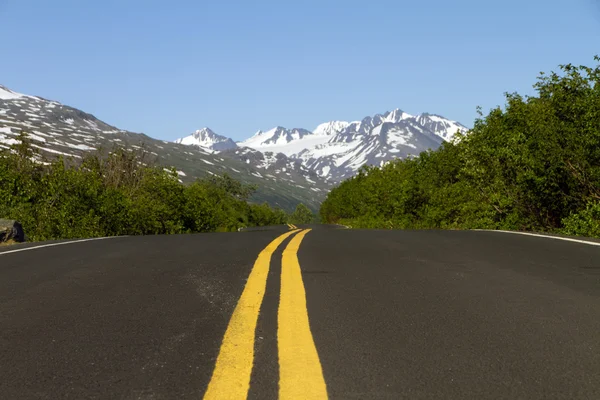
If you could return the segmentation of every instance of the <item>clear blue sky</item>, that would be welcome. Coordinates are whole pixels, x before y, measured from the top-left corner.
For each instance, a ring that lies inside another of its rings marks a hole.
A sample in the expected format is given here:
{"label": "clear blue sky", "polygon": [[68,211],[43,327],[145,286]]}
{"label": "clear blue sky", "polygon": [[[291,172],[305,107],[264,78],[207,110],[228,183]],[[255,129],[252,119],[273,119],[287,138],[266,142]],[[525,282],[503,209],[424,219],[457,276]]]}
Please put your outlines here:
{"label": "clear blue sky", "polygon": [[540,71],[556,70],[563,63],[593,65],[593,56],[600,53],[600,0],[437,0],[303,1],[103,0],[0,0],[0,83],[23,93],[43,96],[82,109],[115,126],[170,141],[205,126],[238,140],[278,125],[309,128],[331,119],[352,120],[399,107],[409,113],[433,112],[472,126],[478,104],[486,111],[504,103],[503,93],[515,91],[529,95]]}

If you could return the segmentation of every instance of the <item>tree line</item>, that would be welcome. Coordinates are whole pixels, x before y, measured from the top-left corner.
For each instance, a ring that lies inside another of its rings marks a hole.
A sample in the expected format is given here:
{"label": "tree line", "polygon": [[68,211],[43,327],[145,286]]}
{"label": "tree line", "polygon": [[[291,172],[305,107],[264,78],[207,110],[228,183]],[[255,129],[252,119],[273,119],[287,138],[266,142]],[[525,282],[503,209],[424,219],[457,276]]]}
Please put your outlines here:
{"label": "tree line", "polygon": [[313,213],[302,204],[292,213],[265,204],[251,204],[250,199],[257,187],[244,184],[227,175],[207,177],[186,185],[180,183],[176,170],[163,168],[145,152],[118,147],[107,153],[100,150],[86,155],[81,159],[59,157],[53,160],[43,158],[31,144],[26,133],[22,132],[15,144],[9,149],[0,150],[0,217],[18,220],[23,226],[29,239],[37,241],[43,240],[125,235],[168,234],[225,231],[235,231],[243,227],[273,225],[292,223],[308,223],[306,209],[312,221]]}
{"label": "tree line", "polygon": [[357,228],[450,229],[501,229],[549,232],[600,237],[600,65],[589,66],[560,65],[560,73],[540,74],[533,96],[522,96],[516,93],[507,93],[505,108],[497,107],[484,116],[479,107],[473,129],[433,151],[428,151],[409,159],[393,161],[381,167],[365,166],[356,176],[343,182],[331,191],[321,207],[320,214],[323,222],[347,224]]}

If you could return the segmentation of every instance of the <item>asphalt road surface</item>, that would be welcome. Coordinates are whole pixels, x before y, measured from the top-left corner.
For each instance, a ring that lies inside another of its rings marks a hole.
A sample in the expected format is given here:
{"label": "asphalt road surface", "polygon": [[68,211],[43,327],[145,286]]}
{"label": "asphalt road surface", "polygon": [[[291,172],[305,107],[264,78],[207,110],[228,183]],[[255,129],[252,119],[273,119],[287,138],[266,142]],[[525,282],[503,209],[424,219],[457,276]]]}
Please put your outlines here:
{"label": "asphalt road surface", "polygon": [[330,226],[262,228],[246,232],[167,236],[126,237],[70,243],[44,243],[0,248],[0,399],[6,399],[364,399],[600,399],[600,247],[589,244],[499,232],[469,231],[359,231]]}

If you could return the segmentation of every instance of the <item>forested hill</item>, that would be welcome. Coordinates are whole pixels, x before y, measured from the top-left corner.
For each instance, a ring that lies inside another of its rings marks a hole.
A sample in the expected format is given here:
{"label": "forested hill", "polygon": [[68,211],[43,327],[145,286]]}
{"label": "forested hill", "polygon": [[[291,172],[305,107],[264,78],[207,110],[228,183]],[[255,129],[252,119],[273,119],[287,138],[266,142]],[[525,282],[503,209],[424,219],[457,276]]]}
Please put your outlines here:
{"label": "forested hill", "polygon": [[588,66],[560,65],[560,73],[541,74],[535,86],[536,94],[530,97],[514,93],[506,95],[506,105],[491,110],[486,117],[480,112],[473,129],[437,150],[426,152],[413,159],[394,161],[382,167],[366,167],[356,176],[345,181],[331,191],[321,208],[321,218],[327,222],[341,222],[355,227],[384,228],[504,229],[554,232],[590,236],[600,236],[600,65]]}

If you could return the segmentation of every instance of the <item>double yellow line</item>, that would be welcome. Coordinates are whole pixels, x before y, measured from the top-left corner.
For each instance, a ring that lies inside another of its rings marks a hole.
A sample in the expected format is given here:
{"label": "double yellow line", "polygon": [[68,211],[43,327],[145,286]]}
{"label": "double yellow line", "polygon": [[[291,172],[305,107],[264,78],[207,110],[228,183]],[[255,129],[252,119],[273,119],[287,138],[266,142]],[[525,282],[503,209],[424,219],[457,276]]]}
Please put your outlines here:
{"label": "double yellow line", "polygon": [[287,223],[289,224],[287,224],[290,229],[300,229],[298,228],[297,227],[297,226]]}
{"label": "double yellow line", "polygon": [[279,399],[327,399],[327,391],[318,354],[310,329],[305,292],[297,253],[303,239],[310,229],[302,230],[297,229],[281,235],[271,242],[259,255],[249,276],[245,287],[231,318],[223,340],[212,377],[204,396],[204,400],[221,399],[247,399],[254,359],[254,345],[257,322],[266,287],[271,258],[279,245],[289,237],[295,235],[283,251],[282,262],[280,300],[278,312],[278,329],[277,334],[280,377],[279,382]]}

